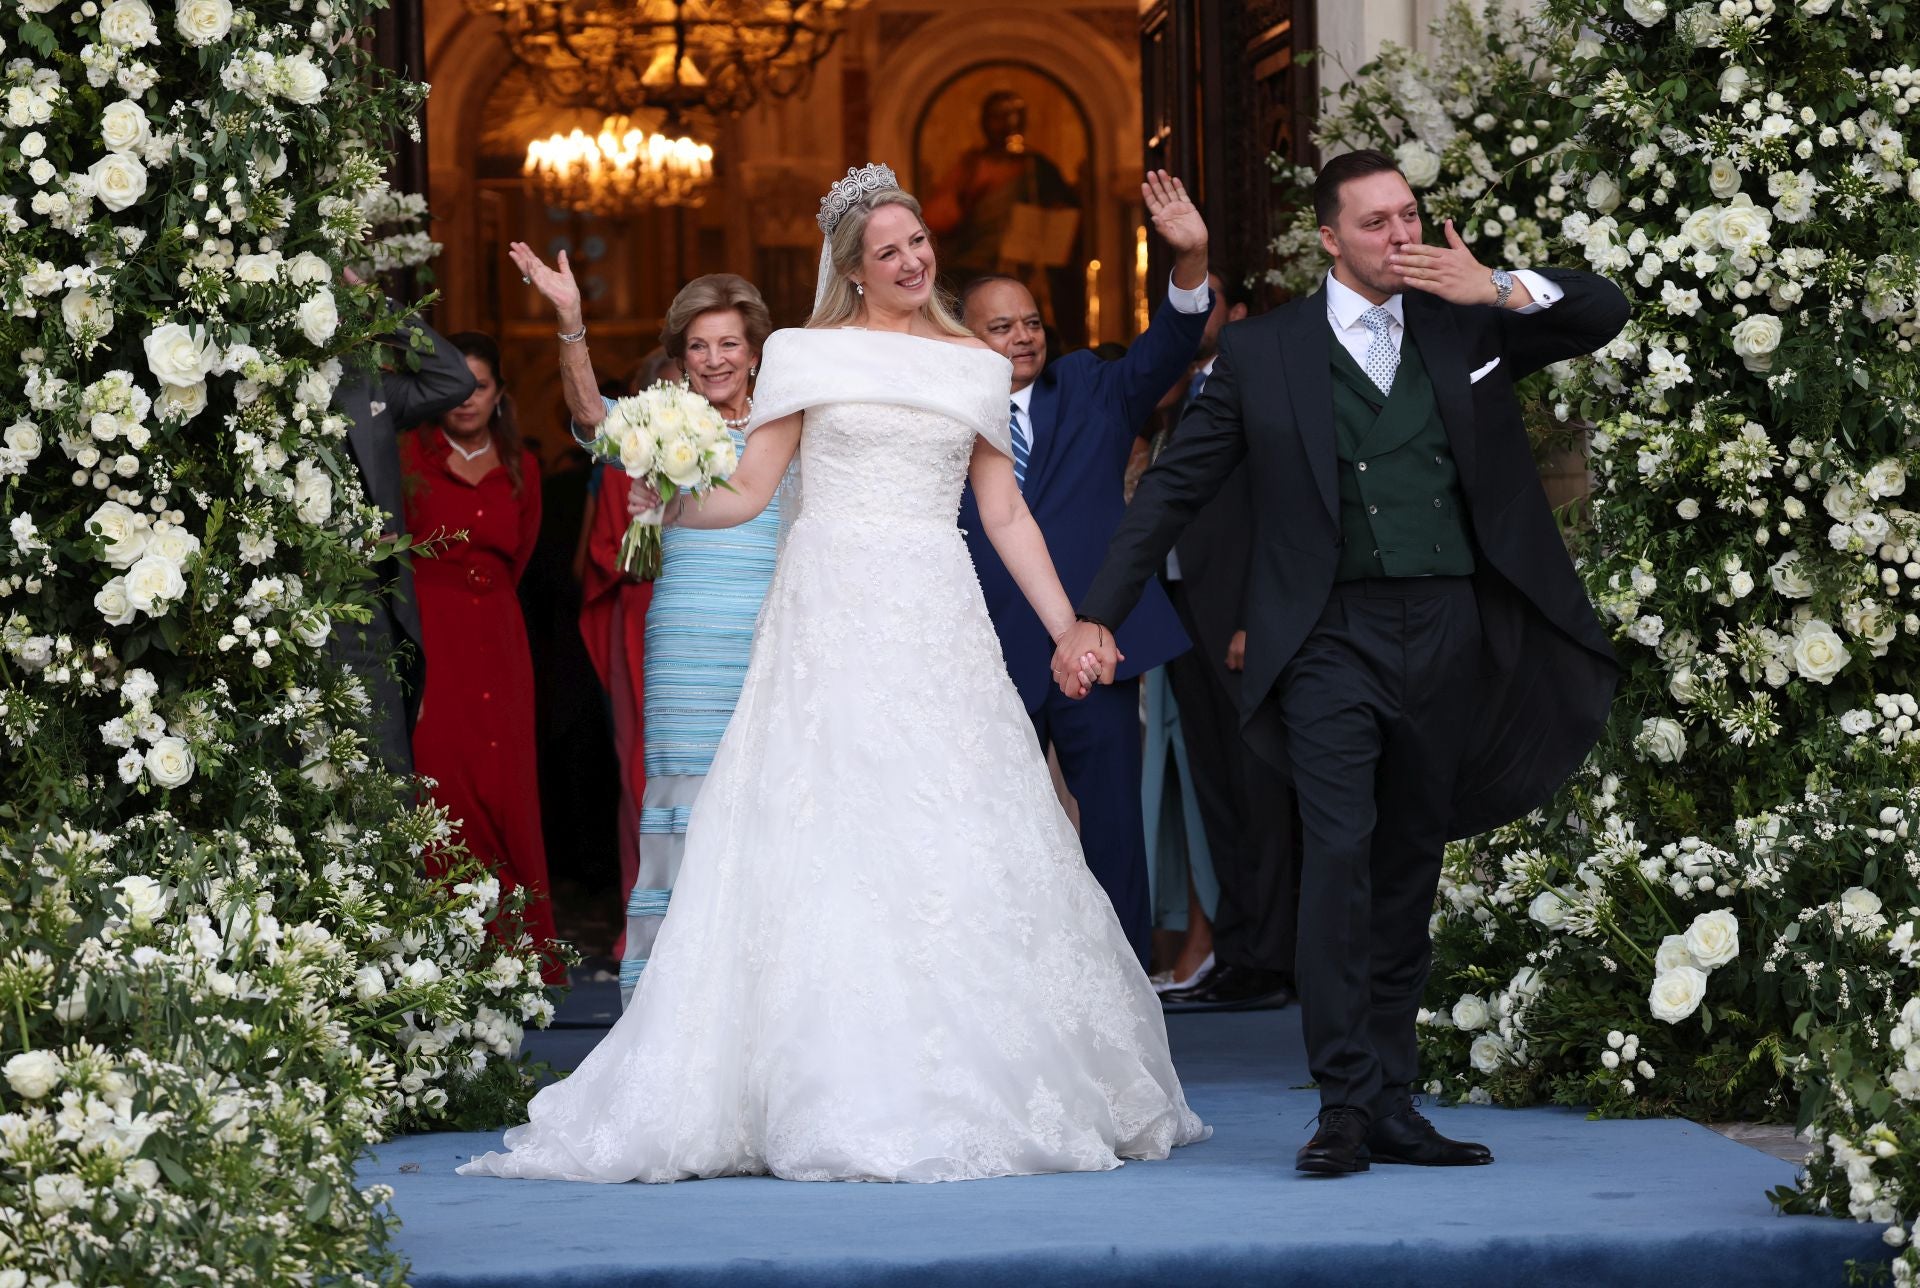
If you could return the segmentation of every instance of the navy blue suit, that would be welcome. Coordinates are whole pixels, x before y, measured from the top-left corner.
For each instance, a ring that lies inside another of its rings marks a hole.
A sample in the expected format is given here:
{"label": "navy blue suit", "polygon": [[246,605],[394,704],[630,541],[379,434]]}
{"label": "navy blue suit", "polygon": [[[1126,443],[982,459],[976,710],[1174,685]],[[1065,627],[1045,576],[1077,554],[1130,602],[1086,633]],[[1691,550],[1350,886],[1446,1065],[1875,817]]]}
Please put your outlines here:
{"label": "navy blue suit", "polygon": [[[1112,686],[1100,686],[1080,702],[1065,698],[1051,680],[1052,640],[987,539],[970,488],[962,498],[960,518],[1011,678],[1032,717],[1042,746],[1054,746],[1069,790],[1080,807],[1082,850],[1144,964],[1151,930],[1141,810],[1141,736],[1138,711],[1138,676],[1189,649],[1189,641],[1161,588],[1151,583],[1117,636],[1124,658]],[[1022,490],[1070,601],[1079,602],[1106,557],[1107,546],[1126,510],[1123,479],[1133,443],[1159,400],[1181,378],[1198,349],[1208,314],[1187,314],[1164,303],[1147,331],[1117,361],[1103,361],[1089,350],[1068,354],[1047,366],[1034,383],[1027,413],[1033,444]]]}

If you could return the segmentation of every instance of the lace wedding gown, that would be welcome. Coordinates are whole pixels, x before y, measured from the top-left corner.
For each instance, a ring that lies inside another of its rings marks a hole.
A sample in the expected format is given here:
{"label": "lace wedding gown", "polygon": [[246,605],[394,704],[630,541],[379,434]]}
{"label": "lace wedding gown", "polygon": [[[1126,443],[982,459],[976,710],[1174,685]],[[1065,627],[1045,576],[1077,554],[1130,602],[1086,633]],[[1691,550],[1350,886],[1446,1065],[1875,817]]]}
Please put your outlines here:
{"label": "lace wedding gown", "polygon": [[1031,726],[1010,682],[955,515],[976,435],[1007,451],[1008,363],[996,353],[902,334],[851,330],[777,332],[765,346],[755,424],[804,408],[799,495],[760,619],[742,694],[693,810],[680,877],[649,966],[627,1012],[576,1072],[532,1100],[529,1124],[506,1132],[506,1148],[460,1167],[467,1174],[614,1182],[761,1173],[802,1180],[936,1181],[1111,1168],[1128,1158],[1158,1158],[1209,1133],[1183,1100],[1157,1002],[1056,798]]}

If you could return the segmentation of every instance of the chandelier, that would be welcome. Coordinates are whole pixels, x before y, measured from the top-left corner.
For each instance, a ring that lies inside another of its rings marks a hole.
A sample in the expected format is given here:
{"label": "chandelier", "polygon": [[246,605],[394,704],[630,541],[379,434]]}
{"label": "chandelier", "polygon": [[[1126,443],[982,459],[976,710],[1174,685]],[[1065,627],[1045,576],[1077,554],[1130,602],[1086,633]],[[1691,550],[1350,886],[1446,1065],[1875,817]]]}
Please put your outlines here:
{"label": "chandelier", "polygon": [[512,54],[530,70],[537,93],[550,104],[614,109],[646,105],[678,112],[701,110],[723,115],[739,115],[763,96],[780,97],[803,94],[811,84],[815,67],[833,48],[846,14],[868,0],[465,0],[471,11],[498,16]]}
{"label": "chandelier", "polygon": [[556,134],[529,143],[522,175],[530,192],[545,204],[610,218],[628,217],[655,206],[700,206],[712,176],[713,149],[686,136],[671,140],[663,133],[644,131],[624,115],[608,116],[596,137],[577,128],[567,135]]}

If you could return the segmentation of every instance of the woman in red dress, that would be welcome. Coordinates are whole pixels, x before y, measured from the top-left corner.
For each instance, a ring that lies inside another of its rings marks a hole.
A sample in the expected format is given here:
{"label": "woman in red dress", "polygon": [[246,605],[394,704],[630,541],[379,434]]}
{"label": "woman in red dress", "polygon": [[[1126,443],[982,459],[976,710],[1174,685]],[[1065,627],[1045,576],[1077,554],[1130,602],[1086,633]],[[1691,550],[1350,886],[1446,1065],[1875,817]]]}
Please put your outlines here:
{"label": "woman in red dress", "polygon": [[[523,445],[502,383],[498,346],[484,334],[466,332],[451,336],[476,379],[475,393],[436,424],[425,424],[402,440],[408,530],[423,549],[414,564],[428,677],[413,740],[416,771],[434,780],[433,797],[459,824],[466,847],[495,871],[505,891],[527,887],[526,929],[543,949],[555,936],[537,789],[532,663],[517,588],[539,531],[541,498],[537,460]],[[546,963],[548,983],[565,983],[565,971],[556,961]]]}

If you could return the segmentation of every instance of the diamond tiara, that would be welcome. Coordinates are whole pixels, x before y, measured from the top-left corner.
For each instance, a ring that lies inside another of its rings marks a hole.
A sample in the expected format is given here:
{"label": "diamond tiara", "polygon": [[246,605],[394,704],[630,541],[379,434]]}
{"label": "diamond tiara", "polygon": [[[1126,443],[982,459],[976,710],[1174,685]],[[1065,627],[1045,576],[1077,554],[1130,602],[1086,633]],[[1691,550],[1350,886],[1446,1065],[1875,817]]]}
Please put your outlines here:
{"label": "diamond tiara", "polygon": [[897,177],[890,167],[881,163],[871,163],[858,169],[849,168],[846,177],[835,182],[821,200],[817,223],[824,235],[830,236],[842,216],[859,200],[866,195],[889,188],[899,188]]}

